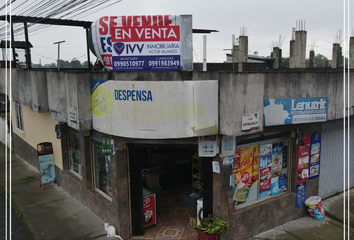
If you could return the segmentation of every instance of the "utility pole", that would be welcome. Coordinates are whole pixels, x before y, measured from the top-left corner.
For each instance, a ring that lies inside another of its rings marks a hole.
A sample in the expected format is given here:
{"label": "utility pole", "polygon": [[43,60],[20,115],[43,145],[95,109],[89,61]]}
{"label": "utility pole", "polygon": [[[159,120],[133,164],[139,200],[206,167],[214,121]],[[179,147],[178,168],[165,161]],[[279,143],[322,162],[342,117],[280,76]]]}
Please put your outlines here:
{"label": "utility pole", "polygon": [[58,44],[58,56],[57,65],[59,71],[60,68],[60,62],[59,64],[60,56],[60,43],[62,43],[66,41],[58,41],[60,42],[56,42],[52,44]]}

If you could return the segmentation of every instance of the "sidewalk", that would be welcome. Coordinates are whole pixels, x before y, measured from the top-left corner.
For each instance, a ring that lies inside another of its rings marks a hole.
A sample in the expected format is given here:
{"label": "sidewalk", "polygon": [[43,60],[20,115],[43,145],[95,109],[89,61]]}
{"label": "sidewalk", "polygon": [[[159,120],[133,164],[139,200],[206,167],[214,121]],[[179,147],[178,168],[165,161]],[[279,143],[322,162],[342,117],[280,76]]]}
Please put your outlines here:
{"label": "sidewalk", "polygon": [[[326,214],[326,216],[323,221],[319,221],[309,216],[292,221],[248,239],[249,240],[317,240],[321,239],[326,240],[343,240],[344,233],[343,218],[343,193],[341,194],[322,201]],[[350,189],[350,224],[349,233],[350,239],[354,239],[354,189]],[[346,221],[345,239],[348,239],[348,219]],[[346,193],[346,200],[348,195]]]}
{"label": "sidewalk", "polygon": [[[32,233],[35,240],[94,240],[119,239],[106,237],[106,232],[104,229],[104,222],[86,207],[61,188],[54,184],[46,185],[44,191],[39,185],[39,170],[14,154],[12,154],[12,201],[18,208],[22,214],[28,228]],[[326,216],[323,221],[319,221],[309,216],[282,225],[253,237],[248,240],[316,240],[318,239],[343,240],[343,194],[324,200],[323,204],[326,211]],[[5,183],[5,147],[1,144],[0,151],[0,184],[4,189]],[[350,224],[350,238],[354,240],[354,188],[350,192],[350,203],[351,207],[350,212],[351,219]],[[33,175],[35,179],[24,181],[20,180]],[[237,233],[235,235],[237,239]]]}
{"label": "sidewalk", "polygon": [[[114,239],[107,237],[104,228],[104,222],[86,207],[61,188],[54,184],[45,185],[45,191],[40,187],[39,170],[14,154],[12,154],[12,201],[16,207],[20,210],[28,228],[33,235],[33,239],[38,240],[97,240]],[[0,185],[5,190],[5,146],[1,144],[0,151]],[[33,180],[22,181],[20,180],[30,176],[35,176]]]}

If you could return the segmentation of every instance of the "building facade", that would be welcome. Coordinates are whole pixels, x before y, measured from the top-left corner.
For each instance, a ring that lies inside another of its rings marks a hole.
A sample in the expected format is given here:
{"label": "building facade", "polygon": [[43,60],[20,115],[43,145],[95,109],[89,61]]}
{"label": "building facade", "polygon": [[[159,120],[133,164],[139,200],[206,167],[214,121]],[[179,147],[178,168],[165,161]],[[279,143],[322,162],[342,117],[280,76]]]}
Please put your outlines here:
{"label": "building facade", "polygon": [[[296,206],[298,186],[302,179],[299,175],[299,133],[311,137],[315,132],[322,133],[320,176],[306,180],[305,196],[328,196],[340,190],[342,186],[333,182],[330,190],[324,183],[328,177],[335,178],[343,168],[334,164],[330,152],[341,151],[335,145],[340,136],[334,137],[343,121],[343,72],[338,70],[319,71],[309,70],[271,70],[256,72],[226,72],[218,70],[203,72],[198,71],[118,72],[94,72],[39,70],[14,70],[12,74],[12,92],[14,112],[12,118],[14,130],[12,134],[15,152],[38,168],[37,145],[41,142],[53,142],[55,170],[60,186],[90,209],[104,221],[109,222],[117,228],[117,232],[125,239],[144,233],[143,189],[152,189],[159,198],[174,192],[177,185],[182,192],[175,196],[180,197],[186,190],[200,193],[202,187],[204,215],[210,214],[227,221],[231,215],[233,229],[238,239],[244,239],[287,222],[308,215],[305,206]],[[237,153],[250,149],[253,159],[262,157],[261,149],[266,146],[281,147],[282,165],[279,175],[286,175],[286,188],[261,196],[261,192],[270,188],[261,186],[265,181],[260,177],[265,176],[262,163],[253,164],[250,179],[247,183],[247,199],[240,199],[234,183],[230,183],[231,178],[237,181],[235,162]],[[265,100],[280,99],[309,99],[328,98],[325,121],[302,123],[276,123],[269,126],[265,111]],[[258,126],[245,131],[243,114],[258,114]],[[208,145],[208,153],[201,154],[202,141],[198,138],[207,135],[216,135],[215,145]],[[228,153],[222,152],[226,136],[234,142]],[[147,176],[150,172],[159,176],[159,183],[154,187]],[[59,124],[62,136],[58,139],[55,129]],[[199,161],[198,173],[194,169],[195,160]],[[225,163],[227,156],[232,156],[231,164]],[[231,231],[221,239],[231,239]],[[157,204],[157,217],[163,207]],[[215,163],[219,165],[219,170],[212,169]],[[350,84],[351,93],[354,89],[354,84]],[[350,105],[354,105],[354,100],[352,95]],[[6,86],[3,81],[2,86],[3,93]]]}

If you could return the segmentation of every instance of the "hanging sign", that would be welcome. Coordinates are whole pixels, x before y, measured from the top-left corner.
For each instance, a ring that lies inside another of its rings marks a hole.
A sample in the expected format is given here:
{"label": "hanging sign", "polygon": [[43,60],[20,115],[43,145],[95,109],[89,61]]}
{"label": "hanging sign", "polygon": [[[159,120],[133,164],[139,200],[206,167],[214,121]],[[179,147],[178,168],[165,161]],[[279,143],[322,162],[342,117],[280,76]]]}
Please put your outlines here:
{"label": "hanging sign", "polygon": [[284,125],[289,124],[295,124],[317,122],[327,122],[328,101],[328,97],[323,97],[321,98],[299,98],[277,99],[264,99],[264,126]]}
{"label": "hanging sign", "polygon": [[58,185],[59,185],[56,179],[55,171],[55,167],[54,160],[52,143],[48,142],[42,142],[37,145],[37,155],[39,163],[40,181],[40,185],[44,190],[44,185],[49,184],[54,182]]}
{"label": "hanging sign", "polygon": [[306,197],[306,182],[302,183],[301,183],[297,185],[296,186],[296,207],[299,207],[304,204]]}
{"label": "hanging sign", "polygon": [[214,157],[218,152],[217,139],[217,135],[210,135],[206,136],[203,136],[199,137],[198,142],[198,153],[199,157]]}
{"label": "hanging sign", "polygon": [[70,106],[69,111],[69,118],[70,122],[77,124],[77,108],[74,106]]}
{"label": "hanging sign", "polygon": [[309,176],[309,164],[310,148],[311,138],[304,133],[300,130],[298,132],[298,136],[297,162],[297,167],[296,182],[297,184],[308,180]]}
{"label": "hanging sign", "polygon": [[218,132],[218,80],[192,81],[125,81],[101,80],[91,79],[91,85],[92,117],[93,129],[103,133],[112,135],[132,138],[153,139],[160,139],[192,137],[210,135],[216,135]]}
{"label": "hanging sign", "polygon": [[321,143],[321,135],[318,131],[314,132],[311,138],[311,148],[310,159],[309,170],[310,174],[309,179],[311,179],[319,176],[320,172],[320,163]]}
{"label": "hanging sign", "polygon": [[245,113],[247,114],[242,114],[242,125],[241,129],[242,131],[246,131],[255,130],[259,128],[259,114],[257,113]]}
{"label": "hanging sign", "polygon": [[167,70],[192,70],[192,15],[140,15],[136,16],[104,16],[92,23],[91,28],[91,36],[93,48],[90,48],[106,67],[115,71],[141,71],[152,70],[156,71]]}

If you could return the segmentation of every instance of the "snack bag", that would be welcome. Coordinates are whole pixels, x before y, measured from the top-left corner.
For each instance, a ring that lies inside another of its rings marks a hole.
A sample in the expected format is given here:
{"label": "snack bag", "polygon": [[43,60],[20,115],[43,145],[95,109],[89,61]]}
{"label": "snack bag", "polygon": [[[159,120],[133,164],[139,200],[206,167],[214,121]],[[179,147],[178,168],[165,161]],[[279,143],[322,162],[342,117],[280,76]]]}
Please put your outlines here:
{"label": "snack bag", "polygon": [[306,200],[305,203],[305,204],[310,215],[311,216],[320,221],[322,221],[325,216],[325,212],[322,205],[321,198],[318,196],[312,196]]}

